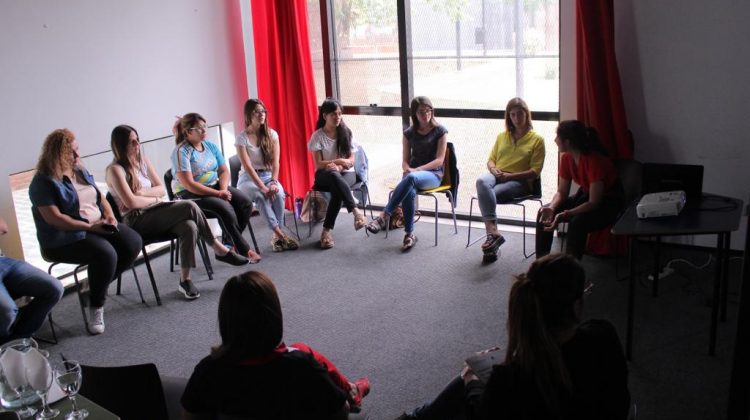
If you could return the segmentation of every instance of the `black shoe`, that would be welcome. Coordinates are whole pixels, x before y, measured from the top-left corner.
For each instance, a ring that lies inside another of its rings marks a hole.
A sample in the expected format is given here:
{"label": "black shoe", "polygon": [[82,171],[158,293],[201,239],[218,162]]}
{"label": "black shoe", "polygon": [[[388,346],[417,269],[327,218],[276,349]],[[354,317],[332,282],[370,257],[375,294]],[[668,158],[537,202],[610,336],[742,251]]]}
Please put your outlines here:
{"label": "black shoe", "polygon": [[491,252],[487,253],[487,252],[483,254],[482,264],[488,264],[493,263],[498,260],[498,253],[494,252]]}
{"label": "black shoe", "polygon": [[178,288],[179,292],[183,293],[183,294],[187,300],[192,300],[196,299],[200,297],[200,293],[193,283],[192,281],[180,281]]}
{"label": "black shoe", "polygon": [[496,236],[492,234],[488,234],[486,240],[481,247],[484,253],[488,253],[490,252],[495,253],[505,241],[505,238],[499,234]]}
{"label": "black shoe", "polygon": [[248,259],[240,255],[233,251],[229,251],[228,253],[223,256],[215,255],[216,260],[230,264],[236,266],[240,266],[248,264]]}

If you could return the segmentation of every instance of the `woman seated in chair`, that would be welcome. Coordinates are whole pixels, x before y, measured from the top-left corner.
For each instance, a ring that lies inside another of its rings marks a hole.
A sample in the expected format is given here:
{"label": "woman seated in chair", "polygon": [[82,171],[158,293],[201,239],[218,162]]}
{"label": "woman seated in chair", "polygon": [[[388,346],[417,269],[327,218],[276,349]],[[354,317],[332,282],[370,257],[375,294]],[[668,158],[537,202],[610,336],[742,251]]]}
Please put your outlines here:
{"label": "woman seated in chair", "polygon": [[107,289],[111,281],[132,265],[142,246],[141,237],[127,225],[118,223],[109,204],[96,186],[93,176],[82,166],[77,142],[73,133],[67,129],[57,129],[48,135],[43,145],[34,176],[29,188],[29,192],[37,235],[43,257],[48,261],[75,264],[88,264],[89,300],[90,315],[88,329],[93,334],[104,333],[103,307],[105,302]]}
{"label": "woman seated in chair", "polygon": [[349,411],[359,411],[363,397],[369,392],[369,382],[366,377],[352,383],[324,356],[302,343],[286,346],[283,340],[283,318],[279,298],[273,282],[264,274],[253,270],[228,279],[219,299],[218,319],[221,344],[213,349],[211,354],[199,362],[189,380],[181,400],[187,419],[217,418],[219,414],[232,418],[273,419],[346,419]]}
{"label": "woman seated in chair", "polygon": [[229,185],[230,174],[221,151],[213,142],[205,141],[207,131],[206,120],[198,113],[188,113],[179,119],[174,126],[176,146],[172,154],[172,173],[175,177],[173,188],[176,197],[183,199],[195,199],[197,205],[205,211],[210,211],[220,218],[227,234],[231,239],[238,253],[247,257],[250,263],[258,263],[261,258],[250,246],[241,233],[248,227],[252,209],[252,201],[245,193]]}
{"label": "woman seated in chair", "polygon": [[402,141],[402,165],[403,177],[394,190],[386,206],[379,216],[368,224],[367,228],[371,233],[376,233],[385,228],[391,215],[398,205],[402,205],[403,211],[405,234],[401,250],[408,251],[416,244],[417,238],[414,233],[415,199],[418,191],[432,189],[441,185],[443,174],[443,165],[447,147],[447,129],[435,121],[433,104],[426,96],[417,96],[411,101],[410,108],[412,125],[404,131]]}
{"label": "woman seated in chair", "polygon": [[111,132],[111,147],[114,161],[106,168],[106,180],[110,193],[118,206],[124,223],[131,227],[145,238],[167,236],[180,238],[180,259],[181,271],[178,289],[189,301],[200,297],[200,292],[191,280],[190,275],[191,268],[195,267],[195,248],[199,237],[212,246],[217,260],[234,265],[243,265],[248,263],[246,258],[231,251],[215,238],[200,208],[191,200],[162,202],[165,192],[163,184],[149,160],[142,152],[137,131],[133,127],[126,125],[119,125]]}
{"label": "woman seated in chair", "polygon": [[476,182],[477,198],[487,234],[486,240],[481,247],[484,254],[491,256],[494,262],[499,247],[506,241],[497,230],[496,204],[508,202],[518,197],[530,194],[532,190],[532,181],[540,176],[544,162],[545,154],[544,138],[533,130],[530,110],[525,102],[520,98],[513,98],[507,104],[505,112],[505,131],[498,135],[487,162],[488,173],[480,175]]}
{"label": "woman seated in chair", "polygon": [[280,153],[278,133],[267,125],[267,111],[264,104],[258,99],[248,99],[244,105],[245,128],[236,138],[235,145],[241,164],[237,188],[249,196],[260,210],[273,233],[272,242],[272,248],[274,252],[298,249],[299,243],[287,235],[283,230],[285,195],[283,187],[278,180],[279,174],[279,159]]}
{"label": "woman seated in chair", "polygon": [[321,249],[329,249],[335,246],[331,231],[333,230],[337,216],[343,203],[348,212],[353,214],[355,230],[359,230],[366,226],[366,219],[363,212],[357,207],[357,203],[352,193],[351,188],[357,181],[354,167],[355,163],[355,150],[352,133],[343,121],[341,104],[337,99],[327,98],[321,105],[315,131],[308,142],[308,148],[312,154],[316,168],[314,188],[325,191],[330,192],[330,196],[323,225],[323,229],[320,240]]}
{"label": "woman seated in chair", "polygon": [[[555,140],[561,155],[558,173],[558,188],[550,203],[541,208],[538,215],[536,234],[536,248],[537,258],[550,253],[554,230],[561,222],[568,222],[566,237],[567,247],[565,251],[579,259],[583,257],[588,233],[613,224],[624,203],[623,192],[614,163],[608,158],[599,142],[596,131],[592,128],[587,128],[581,121],[570,120],[559,123]],[[570,196],[571,181],[580,186],[575,195]]]}
{"label": "woman seated in chair", "polygon": [[[581,320],[585,287],[585,275],[583,267],[570,255],[554,254],[539,259],[532,263],[527,273],[516,276],[510,291],[507,322],[508,344],[503,362],[494,365],[483,380],[467,365],[432,402],[400,417],[400,419],[548,419],[575,420],[626,419],[630,404],[626,361],[614,326],[606,320]],[[493,348],[477,353],[479,355],[500,349]]]}

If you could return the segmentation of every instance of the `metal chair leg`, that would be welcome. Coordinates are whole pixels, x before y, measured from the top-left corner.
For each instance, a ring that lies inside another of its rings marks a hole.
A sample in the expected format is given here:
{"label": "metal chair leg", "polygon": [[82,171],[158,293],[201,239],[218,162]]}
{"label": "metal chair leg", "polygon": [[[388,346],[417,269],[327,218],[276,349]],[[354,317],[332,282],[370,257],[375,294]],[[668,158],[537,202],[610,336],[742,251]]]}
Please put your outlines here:
{"label": "metal chair leg", "polygon": [[77,293],[78,297],[85,328],[88,333],[93,334],[89,327],[88,318],[86,314],[86,309],[87,305],[84,298],[81,284],[78,278],[78,269],[83,266],[78,266],[73,270],[74,282],[76,283]]}
{"label": "metal chair leg", "polygon": [[[142,302],[143,303],[145,304],[145,300],[143,296],[141,287],[134,266],[131,266],[131,270],[134,276],[134,279]],[[146,256],[145,249],[143,249],[144,261],[147,257]],[[121,276],[118,276],[118,285],[120,284],[121,280]]]}
{"label": "metal chair leg", "polygon": [[207,246],[204,240],[200,239],[197,244],[197,245],[201,258],[203,261],[209,280],[213,280],[213,271],[212,267],[208,253]]}
{"label": "metal chair leg", "polygon": [[144,260],[147,270],[152,287],[157,303],[157,305],[161,306],[161,299],[158,290],[150,263],[150,260],[144,248],[143,256],[144,254]]}

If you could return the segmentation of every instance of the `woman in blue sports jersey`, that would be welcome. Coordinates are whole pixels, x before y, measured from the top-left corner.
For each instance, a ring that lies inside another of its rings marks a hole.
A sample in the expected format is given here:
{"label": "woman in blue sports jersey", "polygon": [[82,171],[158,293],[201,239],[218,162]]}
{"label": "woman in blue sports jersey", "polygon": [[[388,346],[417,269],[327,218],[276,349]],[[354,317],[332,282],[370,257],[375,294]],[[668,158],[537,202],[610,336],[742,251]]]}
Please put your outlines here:
{"label": "woman in blue sports jersey", "polygon": [[258,263],[261,258],[250,246],[242,235],[249,222],[253,202],[246,194],[230,186],[230,174],[222,154],[217,145],[206,140],[207,127],[205,118],[196,113],[187,113],[175,125],[176,147],[172,154],[173,189],[176,197],[187,199],[194,199],[201,209],[212,211],[219,215],[227,231],[225,233],[230,236],[238,253],[248,257],[250,263]]}

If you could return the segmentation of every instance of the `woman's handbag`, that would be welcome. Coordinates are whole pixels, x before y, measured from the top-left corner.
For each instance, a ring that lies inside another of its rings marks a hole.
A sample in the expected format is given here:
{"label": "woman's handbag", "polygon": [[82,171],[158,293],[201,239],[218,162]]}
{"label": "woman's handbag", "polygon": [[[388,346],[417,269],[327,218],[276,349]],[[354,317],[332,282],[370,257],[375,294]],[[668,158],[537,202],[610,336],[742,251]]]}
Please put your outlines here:
{"label": "woman's handbag", "polygon": [[301,211],[300,220],[306,223],[311,221],[314,222],[319,222],[325,219],[327,207],[327,202],[324,196],[320,191],[314,190],[310,190],[306,195],[303,202]]}

